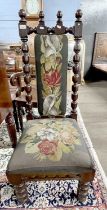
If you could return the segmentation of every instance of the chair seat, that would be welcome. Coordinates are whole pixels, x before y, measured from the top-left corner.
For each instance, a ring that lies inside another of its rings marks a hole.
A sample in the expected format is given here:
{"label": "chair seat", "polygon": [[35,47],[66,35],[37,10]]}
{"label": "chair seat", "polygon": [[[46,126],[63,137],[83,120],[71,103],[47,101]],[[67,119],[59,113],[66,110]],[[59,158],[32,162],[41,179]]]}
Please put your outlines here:
{"label": "chair seat", "polygon": [[85,171],[92,171],[93,166],[92,165],[92,161],[85,143],[79,128],[75,120],[67,118],[61,118],[55,119],[40,119],[28,121],[25,126],[25,128],[17,146],[13,153],[10,161],[8,165],[7,172],[11,174],[16,174],[34,172],[47,172],[51,171],[53,174],[56,170],[60,171],[58,172],[67,170],[76,173],[81,173]]}

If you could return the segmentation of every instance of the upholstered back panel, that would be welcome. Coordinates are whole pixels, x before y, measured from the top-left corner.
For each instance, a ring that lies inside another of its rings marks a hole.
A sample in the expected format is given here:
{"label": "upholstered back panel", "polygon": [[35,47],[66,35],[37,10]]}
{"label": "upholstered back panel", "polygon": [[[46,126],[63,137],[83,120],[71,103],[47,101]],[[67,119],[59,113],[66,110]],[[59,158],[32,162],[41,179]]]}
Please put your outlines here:
{"label": "upholstered back panel", "polygon": [[64,115],[66,111],[66,103],[67,75],[68,55],[68,40],[66,36],[67,35],[36,35],[35,38],[35,45],[34,43],[35,48],[36,68],[37,85],[38,105],[38,110],[41,115]]}

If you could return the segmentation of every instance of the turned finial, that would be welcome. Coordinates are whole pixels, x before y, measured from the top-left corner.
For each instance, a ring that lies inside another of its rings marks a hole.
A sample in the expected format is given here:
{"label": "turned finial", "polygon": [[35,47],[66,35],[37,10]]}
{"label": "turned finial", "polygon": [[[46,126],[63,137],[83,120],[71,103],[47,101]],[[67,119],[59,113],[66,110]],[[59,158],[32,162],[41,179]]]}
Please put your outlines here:
{"label": "turned finial", "polygon": [[45,12],[41,11],[39,13],[39,19],[43,20],[44,18],[44,13]]}
{"label": "turned finial", "polygon": [[63,17],[61,16],[63,16],[61,11],[58,11],[57,14],[57,18],[59,19]]}
{"label": "turned finial", "polygon": [[21,9],[19,11],[19,16],[21,19],[26,18],[26,14],[25,10]]}
{"label": "turned finial", "polygon": [[64,25],[63,27],[62,15],[63,16],[61,11],[58,11],[57,14],[57,20],[55,28],[55,31],[53,31],[57,34],[64,34],[66,29]]}
{"label": "turned finial", "polygon": [[82,17],[82,13],[81,9],[78,9],[75,14],[75,16],[78,20],[79,19]]}
{"label": "turned finial", "polygon": [[39,13],[39,23],[36,29],[36,33],[39,34],[45,34],[46,36],[47,32],[47,27],[45,25],[44,17],[44,13],[45,12],[41,11]]}

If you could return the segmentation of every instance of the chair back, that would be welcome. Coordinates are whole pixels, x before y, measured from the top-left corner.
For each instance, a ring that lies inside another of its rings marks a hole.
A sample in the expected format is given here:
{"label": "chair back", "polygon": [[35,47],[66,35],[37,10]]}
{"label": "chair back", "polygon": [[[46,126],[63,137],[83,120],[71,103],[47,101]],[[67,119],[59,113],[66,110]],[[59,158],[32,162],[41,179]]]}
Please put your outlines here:
{"label": "chair back", "polygon": [[28,35],[35,33],[36,35],[34,43],[35,45],[36,68],[37,80],[38,107],[40,115],[47,115],[46,117],[50,115],[59,116],[64,115],[66,110],[66,100],[67,78],[68,52],[68,41],[66,35],[68,33],[73,34],[75,42],[74,50],[73,63],[74,61],[73,71],[74,75],[72,79],[73,83],[72,87],[71,106],[71,111],[69,117],[73,117],[71,118],[77,119],[77,109],[78,89],[78,85],[80,70],[79,61],[80,63],[80,58],[79,54],[80,50],[80,41],[82,37],[82,22],[81,20],[82,14],[81,10],[77,10],[75,15],[76,19],[75,24],[73,27],[66,28],[63,24],[61,11],[58,11],[57,15],[57,19],[55,27],[50,28],[45,25],[44,16],[43,10],[39,12],[39,24],[34,28],[27,26],[26,13],[22,8],[19,12],[20,19],[19,24],[19,34],[21,38],[22,44],[22,48],[23,58],[22,56],[23,64],[23,69],[25,85],[26,97],[26,106],[27,120],[34,119],[35,117],[32,111],[32,88],[30,83],[31,81],[30,69],[29,60],[29,50],[27,42],[28,40]]}
{"label": "chair back", "polygon": [[37,35],[35,36],[34,47],[35,51],[36,67],[37,90],[38,102],[38,108],[40,115],[55,115],[53,116],[60,115],[64,115],[66,111],[66,105],[67,75],[68,55],[68,40],[66,35],[54,35],[50,34],[52,35]]}

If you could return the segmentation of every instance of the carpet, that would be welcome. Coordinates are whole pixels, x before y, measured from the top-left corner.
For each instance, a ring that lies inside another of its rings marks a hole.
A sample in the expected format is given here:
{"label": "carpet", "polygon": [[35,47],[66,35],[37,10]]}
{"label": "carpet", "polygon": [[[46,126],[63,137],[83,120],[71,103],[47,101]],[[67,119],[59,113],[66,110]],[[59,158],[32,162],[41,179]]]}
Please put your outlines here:
{"label": "carpet", "polygon": [[[28,182],[27,185],[28,192],[29,198],[29,202],[23,205],[20,205],[17,200],[14,192],[13,185],[9,184],[5,174],[7,164],[10,158],[13,151],[12,147],[11,149],[11,144],[9,140],[6,128],[5,123],[2,124],[0,130],[0,185],[0,198],[1,196],[0,203],[0,209],[9,208],[24,208],[40,209],[44,209],[44,210],[48,209],[57,210],[55,209],[64,210],[81,210],[79,209],[86,210],[106,210],[107,208],[107,186],[107,182],[106,177],[100,164],[90,139],[83,122],[80,112],[78,108],[78,123],[80,127],[83,136],[86,142],[93,160],[96,170],[96,175],[94,180],[93,183],[90,183],[89,192],[86,201],[83,203],[78,202],[77,199],[76,195],[78,182],[74,180],[58,181],[50,181],[32,182]],[[18,134],[19,138],[20,134]]]}

